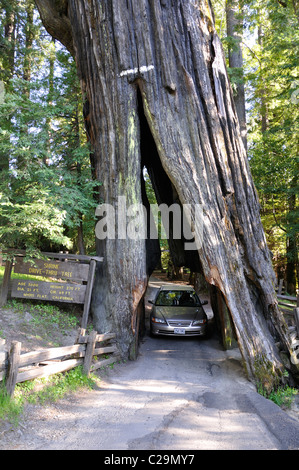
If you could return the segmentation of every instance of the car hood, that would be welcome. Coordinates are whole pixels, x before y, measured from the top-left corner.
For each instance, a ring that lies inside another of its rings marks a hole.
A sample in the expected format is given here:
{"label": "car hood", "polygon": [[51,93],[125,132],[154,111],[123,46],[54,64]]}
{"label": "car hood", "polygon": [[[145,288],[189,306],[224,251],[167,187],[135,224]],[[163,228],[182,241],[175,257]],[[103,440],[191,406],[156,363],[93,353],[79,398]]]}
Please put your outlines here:
{"label": "car hood", "polygon": [[180,307],[172,306],[168,307],[167,305],[166,307],[160,306],[156,306],[156,313],[162,315],[165,319],[170,320],[170,319],[177,320],[181,319],[188,320],[194,320],[197,315],[200,311],[200,307],[188,307],[178,306]]}

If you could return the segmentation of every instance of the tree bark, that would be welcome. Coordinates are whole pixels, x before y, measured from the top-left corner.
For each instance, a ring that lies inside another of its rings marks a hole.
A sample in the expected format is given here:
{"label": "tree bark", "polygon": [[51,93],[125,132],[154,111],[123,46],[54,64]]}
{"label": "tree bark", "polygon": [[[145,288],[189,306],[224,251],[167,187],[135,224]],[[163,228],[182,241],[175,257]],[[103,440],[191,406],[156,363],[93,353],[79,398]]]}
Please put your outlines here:
{"label": "tree bark", "polygon": [[[227,35],[235,40],[233,46],[229,48],[229,67],[234,68],[240,71],[243,70],[243,59],[242,46],[241,46],[243,30],[242,8],[239,0],[228,0],[226,4]],[[241,133],[241,136],[246,150],[247,148],[247,131],[246,120],[245,97],[245,91],[244,82],[240,80],[239,76],[239,81],[236,85],[236,91],[234,94],[234,100],[239,121]]]}
{"label": "tree bark", "polygon": [[[286,325],[278,308],[274,288],[274,274],[260,218],[258,201],[241,137],[221,44],[214,27],[212,11],[208,1],[132,0],[123,1],[115,0],[70,0],[64,11],[71,31],[72,43],[85,103],[85,116],[92,145],[95,173],[102,184],[100,188],[102,200],[115,206],[116,223],[123,207],[118,207],[118,196],[125,196],[126,204],[142,203],[142,167],[146,164],[159,202],[203,205],[203,244],[197,252],[186,252],[182,240],[174,240],[169,249],[177,256],[173,259],[177,267],[184,264],[194,271],[202,271],[207,282],[220,290],[233,324],[249,378],[270,389],[279,381],[284,370],[275,341],[279,340],[283,348],[290,351]],[[140,307],[151,270],[146,252],[157,253],[154,241],[119,239],[97,240],[98,255],[104,256],[104,263],[98,269],[93,298],[93,314],[97,331],[115,331],[123,354],[128,357],[136,357]],[[36,0],[47,28],[47,4],[53,9],[57,2],[49,0]],[[195,234],[200,237],[200,227],[194,219]],[[60,41],[65,38],[65,26]],[[59,38],[59,31],[55,30],[55,37]]]}
{"label": "tree bark", "polygon": [[[9,91],[10,81],[13,76],[14,72],[15,60],[15,31],[16,27],[15,8],[14,2],[10,2],[14,4],[6,5],[4,20],[4,37],[6,44],[3,49],[1,53],[2,57],[2,62],[0,70],[0,104],[4,100],[5,92]],[[7,172],[9,169],[9,158],[8,151],[4,153],[0,154],[0,177],[2,171]]]}
{"label": "tree bark", "polygon": [[[286,270],[286,286],[288,294],[296,296],[297,275],[298,257],[297,242],[296,238],[298,236],[294,229],[292,231],[289,226],[286,239],[286,255],[287,259]],[[295,188],[297,184],[296,180],[294,177],[291,183],[291,188],[294,189],[294,193],[288,196],[288,218],[287,223],[294,224],[291,214],[294,214],[296,207],[296,199]]]}
{"label": "tree bark", "polygon": [[[33,18],[34,4],[31,0],[27,0],[26,7],[26,13],[27,19],[26,17],[25,40],[25,50],[23,66],[23,78],[26,82],[30,83],[31,79],[32,59],[32,47],[34,38],[33,25]],[[28,98],[30,94],[29,88],[25,87],[25,93]]]}

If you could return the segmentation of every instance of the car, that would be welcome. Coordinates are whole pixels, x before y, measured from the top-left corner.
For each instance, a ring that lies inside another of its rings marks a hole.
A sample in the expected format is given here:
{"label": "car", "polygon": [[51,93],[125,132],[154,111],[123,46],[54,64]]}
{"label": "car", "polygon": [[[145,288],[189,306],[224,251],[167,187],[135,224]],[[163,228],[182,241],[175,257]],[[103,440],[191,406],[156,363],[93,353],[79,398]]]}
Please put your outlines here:
{"label": "car", "polygon": [[165,335],[188,336],[202,336],[206,335],[208,322],[206,314],[202,306],[207,304],[207,301],[201,302],[194,289],[190,286],[173,284],[175,285],[164,285],[160,287],[156,296],[155,300],[148,300],[153,305],[150,317],[150,332],[152,336]]}

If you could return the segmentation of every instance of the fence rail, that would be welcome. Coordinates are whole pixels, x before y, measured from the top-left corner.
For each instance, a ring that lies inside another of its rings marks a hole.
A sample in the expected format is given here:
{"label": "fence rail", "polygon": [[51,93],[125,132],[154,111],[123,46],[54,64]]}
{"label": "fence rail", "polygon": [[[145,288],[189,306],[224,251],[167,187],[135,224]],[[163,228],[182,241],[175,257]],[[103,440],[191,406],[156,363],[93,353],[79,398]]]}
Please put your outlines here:
{"label": "fence rail", "polygon": [[[12,396],[14,392],[16,384],[25,381],[41,377],[46,377],[51,375],[69,370],[79,365],[83,365],[83,372],[87,375],[101,367],[108,365],[116,361],[119,357],[119,353],[115,344],[109,344],[115,337],[114,333],[99,334],[93,330],[89,335],[85,335],[85,330],[80,327],[76,343],[70,346],[51,348],[23,353],[21,353],[21,343],[16,341],[12,341],[9,352],[4,350],[5,344],[0,344],[0,381],[4,380],[8,394]],[[102,356],[109,355],[108,358],[98,360],[97,356]]]}
{"label": "fence rail", "polygon": [[299,296],[295,297],[295,296],[282,295],[278,294],[277,296],[278,302],[279,307],[283,313],[293,315],[293,310],[297,307],[299,307]]}
{"label": "fence rail", "polygon": [[289,325],[289,330],[294,331],[299,338],[299,295],[296,296],[298,297],[285,295],[277,294],[278,305],[283,314],[285,315],[287,324]]}

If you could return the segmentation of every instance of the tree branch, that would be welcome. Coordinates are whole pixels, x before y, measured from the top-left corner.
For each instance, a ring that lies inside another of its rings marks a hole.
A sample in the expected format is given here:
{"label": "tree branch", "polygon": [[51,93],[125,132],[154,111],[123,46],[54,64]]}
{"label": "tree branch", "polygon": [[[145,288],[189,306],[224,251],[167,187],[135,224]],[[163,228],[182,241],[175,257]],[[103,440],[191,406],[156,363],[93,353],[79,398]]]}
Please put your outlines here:
{"label": "tree branch", "polygon": [[242,40],[241,43],[243,45],[248,49],[253,56],[254,57],[256,58],[259,63],[259,67],[261,67],[261,61],[254,51]]}
{"label": "tree branch", "polygon": [[46,29],[51,36],[61,42],[68,50],[73,56],[75,55],[73,43],[72,33],[70,21],[68,15],[68,0],[35,0],[36,5],[40,14],[42,21]]}
{"label": "tree branch", "polygon": [[273,195],[272,198],[272,210],[274,218],[276,224],[282,231],[287,232],[287,230],[282,227],[278,221],[276,217],[275,206],[274,207]]}

